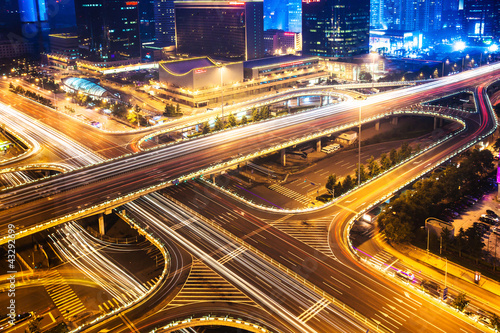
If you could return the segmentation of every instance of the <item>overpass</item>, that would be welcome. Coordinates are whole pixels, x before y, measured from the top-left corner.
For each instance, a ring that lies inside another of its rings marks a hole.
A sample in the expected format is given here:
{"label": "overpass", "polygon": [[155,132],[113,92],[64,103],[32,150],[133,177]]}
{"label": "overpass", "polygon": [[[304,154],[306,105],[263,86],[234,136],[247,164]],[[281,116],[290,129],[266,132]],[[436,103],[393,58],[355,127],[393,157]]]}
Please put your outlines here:
{"label": "overpass", "polygon": [[403,90],[381,94],[364,100],[325,106],[306,112],[266,121],[194,139],[99,163],[40,181],[13,188],[2,192],[0,205],[3,231],[9,223],[25,226],[26,230],[17,232],[19,237],[71,220],[106,210],[168,186],[175,182],[205,174],[226,166],[232,163],[236,163],[302,142],[311,140],[328,133],[357,125],[359,108],[362,108],[362,121],[367,121],[385,115],[388,110],[411,105],[431,98],[461,90],[471,85],[475,85],[497,75],[500,71],[500,65],[496,64]]}

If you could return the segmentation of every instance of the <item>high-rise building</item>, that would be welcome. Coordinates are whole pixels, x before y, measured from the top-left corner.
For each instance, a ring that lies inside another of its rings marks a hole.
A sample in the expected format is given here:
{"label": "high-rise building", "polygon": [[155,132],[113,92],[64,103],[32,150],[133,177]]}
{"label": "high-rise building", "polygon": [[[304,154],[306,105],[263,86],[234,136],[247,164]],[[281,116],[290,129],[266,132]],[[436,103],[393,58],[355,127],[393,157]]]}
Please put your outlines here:
{"label": "high-rise building", "polygon": [[251,0],[247,1],[175,1],[175,31],[177,51],[181,53],[209,56],[220,59],[235,60],[247,60],[263,57],[263,0]]}
{"label": "high-rise building", "polygon": [[264,30],[272,30],[274,29],[300,33],[302,28],[302,0],[264,0]]}
{"label": "high-rise building", "polygon": [[500,19],[500,2],[496,0],[464,0],[464,26],[466,37],[473,42],[487,42],[494,41],[498,42],[498,36],[500,32],[498,30],[498,22]]}
{"label": "high-rise building", "polygon": [[154,16],[155,8],[155,0],[140,0],[138,5],[139,17],[139,22],[140,38],[141,44],[152,44],[156,41],[155,34],[155,14]]}
{"label": "high-rise building", "polygon": [[303,0],[302,7],[302,33],[303,43],[302,54],[307,55],[333,57],[348,57],[368,53],[369,46],[370,5],[369,0],[351,1],[353,0]]}
{"label": "high-rise building", "polygon": [[264,50],[266,54],[271,55],[293,54],[301,50],[302,44],[301,34],[292,32],[286,32],[282,30],[272,29],[264,31]]}
{"label": "high-rise building", "polygon": [[175,45],[175,25],[174,4],[174,0],[154,0],[155,4],[154,14],[156,37],[156,46],[161,47],[170,46]]}
{"label": "high-rise building", "polygon": [[106,62],[136,58],[140,58],[140,43],[139,24],[138,1],[120,0],[75,0],[75,4],[77,19],[77,27],[79,39],[80,54],[80,58],[85,60],[102,62]]}

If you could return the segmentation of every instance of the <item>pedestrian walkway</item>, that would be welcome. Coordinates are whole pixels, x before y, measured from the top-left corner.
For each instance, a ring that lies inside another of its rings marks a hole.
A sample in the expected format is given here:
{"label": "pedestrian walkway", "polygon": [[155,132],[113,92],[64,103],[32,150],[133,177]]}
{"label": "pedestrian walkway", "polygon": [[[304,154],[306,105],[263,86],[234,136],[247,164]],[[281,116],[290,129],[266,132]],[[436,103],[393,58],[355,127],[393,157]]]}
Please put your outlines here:
{"label": "pedestrian walkway", "polygon": [[45,289],[60,312],[66,321],[70,321],[72,317],[86,310],[84,305],[72,289],[57,270],[51,270],[45,275],[44,284]]}
{"label": "pedestrian walkway", "polygon": [[389,253],[384,250],[378,252],[375,256],[371,257],[368,261],[368,263],[380,269],[383,269],[384,264],[387,264],[393,261],[394,257]]}
{"label": "pedestrian walkway", "polygon": [[[193,260],[191,271],[182,289],[168,305],[166,309],[202,302],[227,302],[244,303],[256,306],[254,302],[244,294],[228,282],[199,260]],[[223,257],[222,259],[226,264],[228,262],[226,257]],[[238,254],[243,253],[238,248]]]}
{"label": "pedestrian walkway", "polygon": [[274,191],[292,199],[301,203],[307,206],[312,200],[309,198],[299,193],[285,187],[278,184],[274,184],[268,187],[268,188]]}

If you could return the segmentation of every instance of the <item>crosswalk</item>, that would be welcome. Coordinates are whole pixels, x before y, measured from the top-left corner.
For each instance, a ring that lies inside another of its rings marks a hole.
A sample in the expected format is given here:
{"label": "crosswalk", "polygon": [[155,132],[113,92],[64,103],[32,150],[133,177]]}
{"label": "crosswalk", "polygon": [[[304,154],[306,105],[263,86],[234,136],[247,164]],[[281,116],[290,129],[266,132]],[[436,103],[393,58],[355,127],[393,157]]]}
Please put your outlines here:
{"label": "crosswalk", "polygon": [[287,215],[277,220],[263,220],[279,230],[284,232],[307,245],[330,257],[336,259],[328,243],[328,228],[332,220],[331,217],[303,221],[299,220],[288,220],[293,215]]}
{"label": "crosswalk", "polygon": [[166,309],[202,302],[231,302],[244,303],[257,306],[252,300],[228,282],[199,260],[194,260],[191,269],[189,276],[181,290],[168,305]]}
{"label": "crosswalk", "polygon": [[51,270],[45,275],[44,284],[45,289],[60,312],[65,320],[69,321],[73,317],[86,310],[84,305],[73,290],[57,270]]}
{"label": "crosswalk", "polygon": [[[132,293],[127,291],[127,292],[123,293],[119,296],[117,296],[99,305],[98,304],[99,310],[103,313],[108,313],[116,309],[137,299],[137,296]],[[156,277],[141,284],[148,290],[152,288],[159,280],[159,276]]]}
{"label": "crosswalk", "polygon": [[287,188],[278,184],[273,184],[268,187],[268,188],[274,191],[292,199],[301,203],[307,206],[312,200],[306,196],[303,195],[297,192]]}
{"label": "crosswalk", "polygon": [[385,268],[385,264],[389,264],[394,258],[392,255],[384,250],[378,252],[375,256],[371,257],[367,262],[373,266],[381,269]]}

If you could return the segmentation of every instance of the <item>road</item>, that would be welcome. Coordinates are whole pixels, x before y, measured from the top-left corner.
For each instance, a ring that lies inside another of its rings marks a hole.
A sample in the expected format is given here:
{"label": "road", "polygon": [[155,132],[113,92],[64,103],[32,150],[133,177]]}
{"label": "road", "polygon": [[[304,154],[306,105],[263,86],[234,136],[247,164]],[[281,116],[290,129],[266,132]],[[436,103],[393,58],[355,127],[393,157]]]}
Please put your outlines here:
{"label": "road", "polygon": [[[13,190],[4,191],[1,195],[0,217],[2,221],[2,232],[8,223],[19,225],[32,226],[85,209],[116,198],[125,201],[124,196],[149,187],[151,192],[163,186],[169,186],[168,181],[203,169],[212,164],[230,160],[238,156],[249,156],[259,150],[288,142],[295,138],[305,138],[312,133],[334,128],[347,123],[353,124],[357,120],[359,107],[363,108],[363,118],[370,118],[394,108],[407,106],[436,96],[450,93],[487,80],[500,72],[500,65],[493,65],[423,85],[395,92],[390,92],[371,97],[364,101],[356,101],[327,106],[306,112],[254,124],[141,153],[56,176],[49,179],[17,187]],[[464,138],[461,144],[469,139]],[[156,186],[163,181],[164,185]],[[73,214],[69,219],[77,217]]]}

